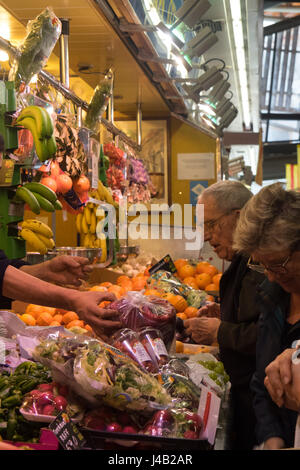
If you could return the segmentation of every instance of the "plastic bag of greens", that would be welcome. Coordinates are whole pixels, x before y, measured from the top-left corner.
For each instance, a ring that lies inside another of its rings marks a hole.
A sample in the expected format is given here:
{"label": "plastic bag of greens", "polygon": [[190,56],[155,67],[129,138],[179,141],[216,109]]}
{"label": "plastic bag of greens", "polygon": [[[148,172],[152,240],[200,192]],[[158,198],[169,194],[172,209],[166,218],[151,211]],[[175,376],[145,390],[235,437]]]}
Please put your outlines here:
{"label": "plastic bag of greens", "polygon": [[105,77],[96,87],[94,91],[93,95],[89,104],[85,120],[85,124],[90,130],[94,131],[100,118],[104,113],[108,105],[109,100],[112,94],[113,88],[113,73],[111,69],[110,69]]}
{"label": "plastic bag of greens", "polygon": [[23,87],[29,84],[33,76],[39,73],[46,64],[57,41],[61,33],[61,22],[56,16],[51,8],[47,7],[33,20],[28,22],[27,27],[27,35],[19,49],[18,57],[15,58],[10,73],[9,80],[15,81],[15,88],[18,90]]}

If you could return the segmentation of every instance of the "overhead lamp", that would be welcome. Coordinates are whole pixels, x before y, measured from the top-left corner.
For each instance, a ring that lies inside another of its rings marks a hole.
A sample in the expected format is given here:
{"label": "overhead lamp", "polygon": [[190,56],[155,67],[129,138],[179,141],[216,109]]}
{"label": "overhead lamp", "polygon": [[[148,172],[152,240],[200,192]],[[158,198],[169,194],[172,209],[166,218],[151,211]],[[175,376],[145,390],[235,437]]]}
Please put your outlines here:
{"label": "overhead lamp", "polygon": [[208,0],[186,0],[180,8],[175,12],[175,16],[188,26],[191,30],[199,20],[206,12],[211,6]]}
{"label": "overhead lamp", "polygon": [[198,103],[200,99],[199,94],[202,90],[207,90],[210,88],[223,78],[221,71],[217,67],[213,66],[213,67],[207,69],[205,73],[200,76],[196,84],[192,86],[188,85],[183,85],[183,88],[189,96],[192,99]]}
{"label": "overhead lamp", "polygon": [[214,85],[210,92],[208,96],[210,100],[216,104],[217,103],[221,100],[229,89],[230,87],[230,83],[226,80],[228,79],[224,79],[219,81],[216,85]]}
{"label": "overhead lamp", "polygon": [[231,102],[229,98],[223,97],[218,103],[216,107],[216,111],[217,115],[222,116],[224,115],[227,110],[231,107]]}
{"label": "overhead lamp", "polygon": [[186,48],[184,51],[185,54],[191,56],[191,57],[203,55],[208,49],[218,42],[218,38],[216,34],[215,35],[207,25],[191,40],[187,43]]}
{"label": "overhead lamp", "polygon": [[222,129],[229,126],[231,123],[236,117],[238,113],[238,111],[233,104],[225,113],[220,120],[218,128]]}
{"label": "overhead lamp", "polygon": [[184,4],[174,13],[177,18],[177,20],[169,29],[164,23],[160,22],[156,25],[158,29],[169,36],[174,44],[180,49],[182,49],[185,43],[179,39],[177,35],[172,32],[182,23],[184,23],[192,29],[202,16],[211,6],[208,0],[185,0]]}
{"label": "overhead lamp", "polygon": [[216,116],[217,112],[216,113],[216,108],[213,104],[206,101],[205,101],[205,97],[203,97],[204,99],[200,99],[198,106],[200,112],[207,114],[211,116]]}
{"label": "overhead lamp", "polygon": [[[243,116],[243,121],[246,128],[250,128],[251,124],[250,113],[250,107],[248,85],[248,81],[246,63],[246,53],[244,45],[244,36],[242,18],[241,8],[241,4],[240,0],[229,0],[231,17],[232,19],[232,28],[234,39],[234,47],[236,56],[236,60],[238,72],[238,77],[241,99],[242,110]],[[225,8],[225,12],[228,10]],[[227,17],[227,23],[229,22]]]}

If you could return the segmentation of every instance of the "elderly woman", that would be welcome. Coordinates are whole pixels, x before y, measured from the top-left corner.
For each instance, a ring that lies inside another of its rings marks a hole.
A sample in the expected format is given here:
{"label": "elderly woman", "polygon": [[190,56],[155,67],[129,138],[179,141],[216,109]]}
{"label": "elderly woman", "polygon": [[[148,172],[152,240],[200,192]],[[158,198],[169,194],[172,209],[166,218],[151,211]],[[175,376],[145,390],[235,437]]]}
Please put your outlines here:
{"label": "elderly woman", "polygon": [[234,247],[239,251],[250,256],[248,263],[249,268],[266,274],[267,278],[259,288],[259,303],[261,312],[257,344],[257,360],[256,371],[253,377],[251,385],[255,395],[254,406],[257,419],[257,431],[258,439],[264,449],[276,449],[293,446],[297,412],[286,408],[277,406],[271,398],[264,384],[266,367],[280,354],[286,349],[291,348],[293,341],[300,339],[300,193],[284,190],[279,182],[264,188],[248,202],[241,212],[234,237]]}

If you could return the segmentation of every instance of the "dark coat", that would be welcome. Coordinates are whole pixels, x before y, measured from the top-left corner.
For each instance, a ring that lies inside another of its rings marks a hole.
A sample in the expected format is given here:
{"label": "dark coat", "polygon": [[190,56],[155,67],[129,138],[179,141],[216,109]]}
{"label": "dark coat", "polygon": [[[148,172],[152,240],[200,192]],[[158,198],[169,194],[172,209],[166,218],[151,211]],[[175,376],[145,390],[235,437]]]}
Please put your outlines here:
{"label": "dark coat", "polygon": [[262,313],[259,320],[257,347],[257,367],[251,383],[251,387],[254,393],[254,407],[257,420],[257,435],[259,443],[265,442],[269,437],[280,437],[284,440],[287,447],[292,447],[294,442],[294,433],[297,416],[296,412],[284,408],[279,408],[271,399],[264,385],[265,369],[270,362],[285,349],[291,346],[293,341],[300,338],[300,321],[293,325],[287,330],[286,318],[289,307],[290,299],[290,295],[277,284],[266,280],[259,289],[258,300]]}

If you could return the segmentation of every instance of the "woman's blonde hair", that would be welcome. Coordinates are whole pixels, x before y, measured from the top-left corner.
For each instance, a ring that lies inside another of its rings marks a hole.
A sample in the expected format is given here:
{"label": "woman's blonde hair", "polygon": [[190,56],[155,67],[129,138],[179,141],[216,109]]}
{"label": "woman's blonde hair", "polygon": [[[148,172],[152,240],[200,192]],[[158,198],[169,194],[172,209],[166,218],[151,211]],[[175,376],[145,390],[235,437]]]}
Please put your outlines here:
{"label": "woman's blonde hair", "polygon": [[275,252],[293,249],[293,247],[299,243],[300,237],[300,193],[285,190],[280,182],[265,187],[257,194],[250,199],[241,211],[234,235],[234,243],[233,247],[238,251],[249,255],[256,251],[263,253]]}

